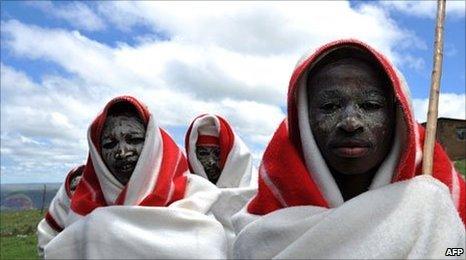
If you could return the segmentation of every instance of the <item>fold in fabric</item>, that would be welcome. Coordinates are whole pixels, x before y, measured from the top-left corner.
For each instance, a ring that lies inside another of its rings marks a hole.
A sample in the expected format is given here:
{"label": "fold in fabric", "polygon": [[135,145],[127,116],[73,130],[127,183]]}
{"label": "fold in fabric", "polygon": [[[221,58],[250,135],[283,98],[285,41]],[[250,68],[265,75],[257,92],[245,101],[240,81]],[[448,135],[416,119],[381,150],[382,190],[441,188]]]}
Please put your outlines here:
{"label": "fold in fabric", "polygon": [[210,212],[211,206],[217,199],[219,192],[217,188],[206,180],[192,174],[188,179],[188,186],[185,197],[166,207],[128,206],[111,206],[98,208],[86,216],[79,219],[54,238],[45,249],[45,257],[53,259],[86,259],[90,258],[111,259],[201,259],[209,258],[218,259],[226,258],[227,245],[222,225],[216,220]]}
{"label": "fold in fabric", "polygon": [[241,231],[234,245],[235,258],[244,259],[293,259],[402,259],[453,258],[445,255],[447,248],[465,248],[465,234],[463,225],[452,201],[447,186],[430,176],[419,176],[412,179],[399,182],[366,192],[348,201],[336,208],[329,208],[314,206],[296,206],[275,211],[262,217],[244,212],[236,214],[234,222]]}

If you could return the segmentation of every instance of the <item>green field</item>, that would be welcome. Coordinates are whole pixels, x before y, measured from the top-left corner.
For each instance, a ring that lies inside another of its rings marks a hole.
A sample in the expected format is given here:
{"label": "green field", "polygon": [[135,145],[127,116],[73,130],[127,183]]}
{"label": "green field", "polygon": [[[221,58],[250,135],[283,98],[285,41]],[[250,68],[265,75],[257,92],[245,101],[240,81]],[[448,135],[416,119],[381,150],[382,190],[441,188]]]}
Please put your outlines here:
{"label": "green field", "polygon": [[36,229],[38,223],[43,217],[39,210],[26,210],[28,211],[14,212],[2,212],[0,218],[1,222],[0,235],[0,259],[37,259],[36,244],[37,244]]}
{"label": "green field", "polygon": [[466,180],[466,159],[462,159],[462,160],[455,161],[455,167],[463,176]]}

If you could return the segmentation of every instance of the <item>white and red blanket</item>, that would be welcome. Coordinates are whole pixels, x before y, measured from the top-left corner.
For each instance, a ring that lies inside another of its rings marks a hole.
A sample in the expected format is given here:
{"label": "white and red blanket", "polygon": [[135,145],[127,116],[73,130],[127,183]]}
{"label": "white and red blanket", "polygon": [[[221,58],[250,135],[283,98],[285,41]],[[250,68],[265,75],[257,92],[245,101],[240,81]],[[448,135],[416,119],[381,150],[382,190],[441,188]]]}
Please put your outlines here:
{"label": "white and red blanket", "polygon": [[[414,177],[421,174],[424,130],[414,119],[406,84],[393,65],[381,54],[366,44],[356,40],[351,39],[332,42],[323,46],[312,54],[304,57],[297,65],[290,81],[288,95],[288,117],[281,123],[265,151],[259,170],[259,191],[243,210],[234,216],[234,225],[238,235],[234,247],[235,257],[244,258],[424,258],[445,256],[445,250],[449,247],[464,247],[464,225],[466,214],[465,182],[454,169],[453,165],[440,145],[435,146],[433,177]],[[397,105],[395,141],[389,154],[378,170],[367,192],[345,202],[316,144],[308,122],[307,85],[308,71],[320,59],[333,51],[341,48],[362,51],[381,65],[387,73],[394,91]]]}

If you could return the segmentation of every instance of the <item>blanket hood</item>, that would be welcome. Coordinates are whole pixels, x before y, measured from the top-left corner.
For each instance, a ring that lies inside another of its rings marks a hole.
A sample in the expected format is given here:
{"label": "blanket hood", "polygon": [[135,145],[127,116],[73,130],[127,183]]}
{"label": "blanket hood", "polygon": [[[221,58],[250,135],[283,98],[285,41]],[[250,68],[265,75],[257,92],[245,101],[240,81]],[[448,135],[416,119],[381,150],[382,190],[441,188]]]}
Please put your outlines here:
{"label": "blanket hood", "polygon": [[[147,107],[135,98],[130,96],[122,96],[112,99],[98,115],[89,128],[88,133],[89,154],[82,178],[73,196],[71,203],[71,210],[79,215],[86,215],[96,208],[111,205],[166,206],[175,201],[183,198],[186,187],[186,175],[188,171],[186,158],[181,150],[174,141],[163,129],[159,128]],[[130,106],[137,112],[146,128],[146,135],[144,145],[137,163],[129,182],[124,186],[116,179],[106,166],[101,156],[100,139],[109,110],[114,106],[123,103]]]}
{"label": "blanket hood", "polygon": [[190,125],[185,137],[185,146],[189,168],[191,172],[207,179],[207,176],[201,163],[197,158],[195,150],[197,142],[202,138],[214,137],[218,139],[218,144],[220,148],[220,155],[219,155],[221,174],[216,184],[218,188],[233,188],[249,186],[251,182],[256,179],[251,177],[253,170],[252,159],[252,155],[249,150],[241,139],[234,131],[227,120],[220,116],[211,114],[204,114],[195,118]]}

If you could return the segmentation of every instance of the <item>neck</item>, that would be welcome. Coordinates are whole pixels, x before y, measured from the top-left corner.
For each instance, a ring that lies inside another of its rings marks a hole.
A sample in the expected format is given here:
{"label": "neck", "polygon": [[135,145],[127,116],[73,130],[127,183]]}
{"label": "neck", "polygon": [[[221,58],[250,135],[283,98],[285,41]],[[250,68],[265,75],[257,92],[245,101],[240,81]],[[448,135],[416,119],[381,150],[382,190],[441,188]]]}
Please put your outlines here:
{"label": "neck", "polygon": [[367,191],[368,190],[376,171],[370,171],[366,173],[361,174],[351,175],[344,174],[331,170],[333,176],[340,190],[344,200],[345,201],[349,200]]}

